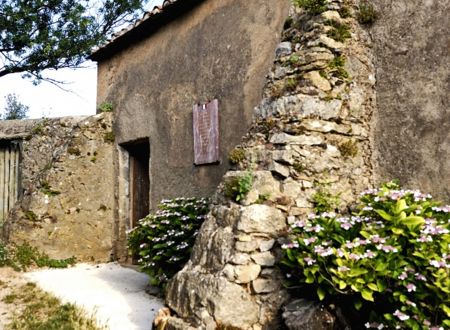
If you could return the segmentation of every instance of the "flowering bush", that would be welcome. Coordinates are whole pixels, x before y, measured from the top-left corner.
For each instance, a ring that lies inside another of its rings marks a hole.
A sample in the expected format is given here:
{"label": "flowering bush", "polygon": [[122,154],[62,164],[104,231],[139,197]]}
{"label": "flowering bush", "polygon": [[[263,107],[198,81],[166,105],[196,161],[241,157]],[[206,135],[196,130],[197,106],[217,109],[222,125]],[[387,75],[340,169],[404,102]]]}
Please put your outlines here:
{"label": "flowering bush", "polygon": [[138,262],[144,272],[150,275],[152,285],[163,287],[167,280],[177,273],[189,259],[191,250],[200,227],[208,210],[208,199],[184,198],[177,198],[172,200],[163,200],[159,206],[159,210],[154,214],[150,214],[146,218],[139,220],[138,226],[129,233],[128,244],[132,253],[139,256]]}
{"label": "flowering bush", "polygon": [[294,222],[290,228],[291,242],[282,246],[285,253],[282,263],[287,270],[288,284],[299,283],[302,288],[313,289],[320,300],[338,301],[344,299],[352,300],[354,308],[367,317],[366,328],[433,329],[450,328],[450,206],[441,206],[429,196],[418,191],[400,190],[397,184],[391,182],[378,189],[373,189],[363,192],[358,214],[350,216],[343,216],[333,213],[324,213]]}

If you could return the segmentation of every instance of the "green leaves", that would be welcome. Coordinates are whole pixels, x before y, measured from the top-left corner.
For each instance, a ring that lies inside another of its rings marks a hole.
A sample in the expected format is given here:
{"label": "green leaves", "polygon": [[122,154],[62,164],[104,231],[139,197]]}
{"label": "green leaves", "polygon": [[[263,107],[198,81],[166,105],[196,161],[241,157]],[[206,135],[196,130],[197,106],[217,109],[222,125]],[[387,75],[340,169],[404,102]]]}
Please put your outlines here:
{"label": "green leaves", "polygon": [[290,279],[314,290],[319,300],[340,300],[341,296],[352,299],[355,310],[389,311],[381,317],[382,313],[374,313],[368,322],[383,323],[386,328],[422,329],[424,322],[432,322],[430,327],[450,324],[450,217],[449,206],[441,206],[429,196],[418,191],[402,190],[396,184],[390,183],[377,190],[372,189],[362,195],[360,212],[350,215],[337,215],[326,213],[299,219],[295,222],[291,229],[291,240],[300,244],[287,245],[285,249],[285,259],[291,260],[289,272],[295,276]]}
{"label": "green leaves", "polygon": [[325,298],[326,294],[326,292],[322,287],[318,287],[317,291],[317,295],[320,301],[321,301]]}
{"label": "green leaves", "polygon": [[373,291],[369,289],[363,289],[361,292],[361,294],[362,298],[366,300],[371,301],[373,302],[374,300],[373,295]]}
{"label": "green leaves", "polygon": [[11,73],[22,72],[37,79],[42,79],[41,72],[46,69],[54,69],[79,66],[91,52],[92,48],[104,42],[108,36],[119,26],[134,19],[137,12],[146,1],[116,1],[110,0],[94,1],[84,0],[80,1],[72,0],[42,0],[28,1],[13,0],[9,1],[0,1],[0,55],[4,62],[0,64],[0,77]]}

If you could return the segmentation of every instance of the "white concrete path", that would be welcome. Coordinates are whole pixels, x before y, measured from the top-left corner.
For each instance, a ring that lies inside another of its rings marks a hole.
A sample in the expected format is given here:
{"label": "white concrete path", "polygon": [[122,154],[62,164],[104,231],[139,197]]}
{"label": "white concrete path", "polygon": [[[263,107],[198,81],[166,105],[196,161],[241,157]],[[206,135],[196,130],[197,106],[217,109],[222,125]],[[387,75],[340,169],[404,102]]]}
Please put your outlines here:
{"label": "white concrete path", "polygon": [[38,284],[44,290],[50,292],[65,302],[71,302],[83,308],[89,313],[94,312],[99,323],[111,330],[149,330],[155,314],[163,305],[163,301],[147,294],[144,290],[148,280],[147,276],[131,269],[122,267],[115,263],[97,265],[79,264],[69,269],[61,269],[39,270],[24,274],[27,279]]}

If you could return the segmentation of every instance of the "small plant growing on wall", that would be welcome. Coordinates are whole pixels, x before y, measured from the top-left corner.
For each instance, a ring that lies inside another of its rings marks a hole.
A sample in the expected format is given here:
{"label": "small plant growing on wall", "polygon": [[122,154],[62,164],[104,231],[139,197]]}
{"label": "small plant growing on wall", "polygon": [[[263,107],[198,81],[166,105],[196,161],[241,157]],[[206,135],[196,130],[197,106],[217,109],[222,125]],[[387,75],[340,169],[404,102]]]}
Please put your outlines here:
{"label": "small plant growing on wall", "polygon": [[105,143],[114,143],[115,139],[115,135],[113,131],[107,131],[109,132],[105,132],[103,138]]}
{"label": "small plant growing on wall", "polygon": [[252,187],[253,183],[253,174],[250,170],[239,176],[233,177],[226,181],[224,187],[224,192],[225,196],[237,202],[238,202],[244,199],[250,191]]}
{"label": "small plant growing on wall", "polygon": [[130,232],[128,238],[128,245],[132,254],[139,256],[138,262],[142,270],[150,276],[150,281],[153,286],[164,287],[168,280],[176,274],[184,265],[189,260],[190,254],[200,227],[203,222],[208,211],[208,200],[203,198],[202,199],[192,198],[177,198],[170,200],[163,200],[159,206],[158,211],[140,220],[137,227]]}
{"label": "small plant growing on wall", "polygon": [[307,218],[300,218],[290,227],[290,242],[283,245],[284,257],[282,264],[288,279],[287,285],[299,288],[302,293],[308,293],[327,304],[338,303],[350,315],[358,315],[354,328],[393,329],[450,329],[450,205],[443,206],[429,195],[416,190],[401,189],[396,183],[390,182],[377,189],[369,189],[361,194],[361,203],[354,214],[350,215],[327,212],[311,215]]}
{"label": "small plant growing on wall", "polygon": [[351,31],[349,26],[345,23],[341,23],[334,20],[331,20],[326,23],[332,27],[332,29],[327,32],[327,36],[339,42],[343,42],[351,37]]}
{"label": "small plant growing on wall", "polygon": [[374,7],[371,3],[367,2],[362,2],[359,7],[358,16],[357,15],[358,20],[361,24],[370,25],[371,25],[375,22],[378,17],[378,14]]}
{"label": "small plant growing on wall", "polygon": [[98,110],[101,112],[112,112],[114,108],[112,103],[108,102],[103,102],[98,106]]}
{"label": "small plant growing on wall", "polygon": [[44,180],[43,179],[40,183],[40,188],[41,192],[50,197],[59,195],[62,192],[55,190],[53,190],[48,181]]}
{"label": "small plant growing on wall", "polygon": [[317,192],[313,194],[312,199],[312,203],[313,201],[315,211],[319,213],[323,212],[327,212],[335,210],[338,206],[340,202],[340,200],[339,195],[332,194],[327,188],[326,186],[321,186],[317,191]]}
{"label": "small plant growing on wall", "polygon": [[239,148],[234,148],[229,154],[229,159],[230,163],[236,165],[242,162],[246,159],[245,151],[243,149]]}
{"label": "small plant growing on wall", "polygon": [[342,143],[338,145],[338,149],[343,156],[346,157],[355,157],[358,153],[358,151],[357,142],[353,140],[349,140],[347,141]]}
{"label": "small plant growing on wall", "polygon": [[328,1],[326,0],[294,0],[294,3],[298,6],[305,9],[305,10],[314,15],[317,15],[327,10],[327,5]]}

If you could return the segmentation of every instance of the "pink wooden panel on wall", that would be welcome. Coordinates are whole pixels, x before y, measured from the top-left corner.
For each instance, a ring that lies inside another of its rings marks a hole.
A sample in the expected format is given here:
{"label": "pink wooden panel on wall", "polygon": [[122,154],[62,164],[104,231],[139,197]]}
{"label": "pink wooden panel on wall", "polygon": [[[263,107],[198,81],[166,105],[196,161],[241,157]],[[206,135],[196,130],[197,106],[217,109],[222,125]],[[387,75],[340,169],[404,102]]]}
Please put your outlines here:
{"label": "pink wooden panel on wall", "polygon": [[193,106],[193,121],[194,143],[194,161],[195,165],[210,164],[219,162],[219,129],[218,106],[218,100],[216,99],[206,104],[198,104]]}

